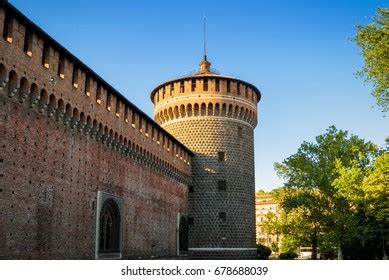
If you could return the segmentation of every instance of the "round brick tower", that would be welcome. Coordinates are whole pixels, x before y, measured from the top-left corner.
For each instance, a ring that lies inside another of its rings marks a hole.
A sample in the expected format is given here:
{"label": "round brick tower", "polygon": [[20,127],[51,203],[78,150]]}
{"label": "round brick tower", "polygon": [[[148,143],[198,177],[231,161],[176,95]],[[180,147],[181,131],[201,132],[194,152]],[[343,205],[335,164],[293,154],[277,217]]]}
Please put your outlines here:
{"label": "round brick tower", "polygon": [[251,259],[256,257],[255,240],[255,200],[254,165],[254,140],[253,131],[257,123],[257,104],[261,97],[260,91],[250,83],[231,77],[220,75],[211,70],[205,54],[198,72],[190,75],[163,83],[154,89],[151,94],[151,98],[155,106],[154,115],[156,121],[164,128],[195,153],[192,162],[192,182],[189,188],[188,214],[189,234],[189,258],[199,259],[204,258],[209,259],[214,258]]}

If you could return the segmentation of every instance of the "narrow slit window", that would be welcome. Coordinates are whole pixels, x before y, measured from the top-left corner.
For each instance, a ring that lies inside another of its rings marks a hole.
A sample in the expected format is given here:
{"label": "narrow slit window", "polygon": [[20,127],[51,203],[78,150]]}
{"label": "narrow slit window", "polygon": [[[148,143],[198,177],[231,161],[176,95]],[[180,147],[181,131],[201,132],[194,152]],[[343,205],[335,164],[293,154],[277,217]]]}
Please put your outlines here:
{"label": "narrow slit window", "polygon": [[75,67],[77,66],[73,64],[73,68],[72,81],[72,85],[76,88],[78,88],[79,75],[79,71],[77,67]]}
{"label": "narrow slit window", "polygon": [[112,98],[111,93],[107,92],[106,107],[108,111],[111,111],[111,102]]}
{"label": "narrow slit window", "polygon": [[148,137],[149,137],[149,124],[146,120],[145,122],[145,136]]}
{"label": "narrow slit window", "polygon": [[204,78],[203,83],[203,89],[204,91],[208,91],[208,79],[206,78]]}
{"label": "narrow slit window", "polygon": [[165,85],[162,89],[162,99],[164,99],[166,94],[166,89]]}
{"label": "narrow slit window", "polygon": [[116,101],[115,112],[115,116],[119,118],[120,116],[120,101],[117,97]]}
{"label": "narrow slit window", "polygon": [[42,64],[45,68],[49,68],[50,64],[50,48],[47,43],[44,43],[42,58]]}
{"label": "narrow slit window", "polygon": [[127,124],[129,120],[129,118],[128,120],[129,116],[129,109],[127,106],[125,107],[124,120]]}
{"label": "narrow slit window", "polygon": [[184,81],[181,81],[180,84],[180,93],[184,93],[185,88],[184,87]]}
{"label": "narrow slit window", "polygon": [[174,83],[171,83],[170,86],[170,95],[171,97],[174,92]]}
{"label": "narrow slit window", "polygon": [[140,132],[144,131],[141,129],[143,128],[142,125],[142,119],[143,118],[139,117],[139,132]]}
{"label": "narrow slit window", "polygon": [[131,126],[134,128],[136,128],[136,115],[134,110],[132,110],[132,115]]}
{"label": "narrow slit window", "polygon": [[96,95],[96,102],[97,104],[101,104],[102,94],[102,89],[100,85],[97,86]]}
{"label": "narrow slit window", "polygon": [[240,85],[241,84],[237,83],[237,94],[240,95]]}
{"label": "narrow slit window", "polygon": [[85,94],[89,97],[91,93],[90,94],[91,81],[90,77],[86,76],[85,81]]}
{"label": "narrow slit window", "polygon": [[191,82],[191,90],[192,92],[196,90],[196,79],[192,79]]}
{"label": "narrow slit window", "polygon": [[218,92],[220,91],[220,83],[219,79],[216,79],[215,82],[215,91]]}
{"label": "narrow slit window", "polygon": [[229,94],[230,90],[230,81],[228,81],[230,80],[226,81],[226,90]]}
{"label": "narrow slit window", "polygon": [[7,42],[12,43],[13,41],[13,20],[9,13],[6,13],[5,16],[3,30],[3,37]]}
{"label": "narrow slit window", "polygon": [[25,31],[24,42],[24,51],[27,55],[31,57],[32,55],[32,51],[33,35],[31,31],[26,27]]}
{"label": "narrow slit window", "polygon": [[242,127],[238,127],[238,137],[241,138],[243,137],[243,131]]}
{"label": "narrow slit window", "polygon": [[225,160],[225,152],[221,151],[219,151],[218,154],[218,161],[220,162],[224,162]]}
{"label": "narrow slit window", "polygon": [[59,55],[58,68],[58,76],[62,79],[66,78],[65,77],[65,58],[63,54],[61,54]]}

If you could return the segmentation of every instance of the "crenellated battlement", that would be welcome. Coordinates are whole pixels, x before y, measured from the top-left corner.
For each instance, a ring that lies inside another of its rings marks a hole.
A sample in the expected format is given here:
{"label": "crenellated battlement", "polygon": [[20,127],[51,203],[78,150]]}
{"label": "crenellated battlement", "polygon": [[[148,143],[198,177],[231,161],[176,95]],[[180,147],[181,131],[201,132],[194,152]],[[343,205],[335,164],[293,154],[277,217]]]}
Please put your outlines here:
{"label": "crenellated battlement", "polygon": [[0,94],[4,94],[13,100],[25,105],[70,128],[93,138],[125,155],[131,156],[146,164],[154,165],[184,180],[188,179],[190,175],[190,165],[192,152],[162,128],[111,86],[92,70],[73,55],[17,10],[11,4],[1,1],[0,6],[0,59]]}
{"label": "crenellated battlement", "polygon": [[151,94],[151,98],[155,106],[154,117],[157,122],[164,125],[173,121],[178,121],[183,118],[206,117],[223,117],[245,122],[254,128],[257,123],[257,104],[261,97],[259,90],[254,86],[244,81],[230,77],[211,74],[197,74],[166,82],[153,90]]}

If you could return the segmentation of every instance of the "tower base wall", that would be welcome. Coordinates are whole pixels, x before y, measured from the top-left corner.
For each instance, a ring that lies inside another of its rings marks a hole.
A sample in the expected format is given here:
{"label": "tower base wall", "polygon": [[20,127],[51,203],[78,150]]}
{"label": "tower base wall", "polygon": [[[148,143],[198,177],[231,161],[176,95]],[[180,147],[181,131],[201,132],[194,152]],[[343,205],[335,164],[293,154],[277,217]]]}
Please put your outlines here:
{"label": "tower base wall", "polygon": [[248,248],[250,249],[223,250],[224,249],[214,250],[189,250],[188,253],[188,259],[223,259],[246,260],[250,260],[257,259],[257,252],[256,248]]}

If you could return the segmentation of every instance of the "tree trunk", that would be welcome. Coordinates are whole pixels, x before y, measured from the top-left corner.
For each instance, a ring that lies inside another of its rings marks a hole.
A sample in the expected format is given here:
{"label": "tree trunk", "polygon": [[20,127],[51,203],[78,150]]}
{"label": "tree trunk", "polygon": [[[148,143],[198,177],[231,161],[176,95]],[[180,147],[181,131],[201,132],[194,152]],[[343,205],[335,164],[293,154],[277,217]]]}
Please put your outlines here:
{"label": "tree trunk", "polygon": [[342,248],[340,242],[338,245],[338,260],[343,260],[343,253]]}
{"label": "tree trunk", "polygon": [[314,231],[311,237],[311,243],[312,249],[311,260],[316,260],[317,258],[317,252],[318,242],[316,233],[316,229],[314,229]]}

